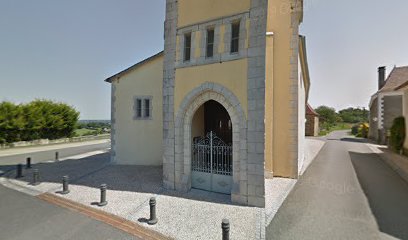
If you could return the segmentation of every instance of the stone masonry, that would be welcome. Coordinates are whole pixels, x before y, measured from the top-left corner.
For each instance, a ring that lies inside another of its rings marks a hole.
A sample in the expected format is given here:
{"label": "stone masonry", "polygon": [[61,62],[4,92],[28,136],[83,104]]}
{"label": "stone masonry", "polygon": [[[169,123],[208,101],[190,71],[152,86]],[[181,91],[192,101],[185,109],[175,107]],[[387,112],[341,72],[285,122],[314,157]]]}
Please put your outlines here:
{"label": "stone masonry", "polygon": [[175,154],[174,145],[175,141],[174,136],[174,94],[176,51],[177,14],[178,10],[177,5],[177,0],[166,0],[166,14],[164,34],[165,45],[164,50],[163,91],[163,148],[164,152],[163,157],[163,183],[166,188],[171,189],[175,189]]}
{"label": "stone masonry", "polygon": [[264,172],[265,126],[264,120],[265,118],[265,66],[266,30],[267,8],[268,0],[251,0],[250,19],[249,41],[248,56],[248,129],[247,133],[248,155],[247,164],[240,167],[247,167],[248,195],[248,205],[261,207],[265,207],[265,184]]}

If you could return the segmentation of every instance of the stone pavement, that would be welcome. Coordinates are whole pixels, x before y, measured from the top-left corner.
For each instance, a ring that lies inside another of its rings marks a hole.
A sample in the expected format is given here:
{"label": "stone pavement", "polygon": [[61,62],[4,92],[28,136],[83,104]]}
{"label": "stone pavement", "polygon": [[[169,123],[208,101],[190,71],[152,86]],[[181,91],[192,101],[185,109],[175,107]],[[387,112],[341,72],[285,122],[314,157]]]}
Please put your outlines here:
{"label": "stone pavement", "polygon": [[[228,195],[213,193],[194,189],[187,193],[181,193],[164,189],[162,185],[162,167],[154,167],[109,165],[109,157],[107,153],[79,159],[74,157],[58,162],[39,163],[34,165],[34,168],[39,169],[42,183],[36,186],[30,185],[32,174],[32,169],[24,170],[24,177],[16,180],[14,171],[8,173],[1,180],[2,184],[33,195],[37,195],[48,192],[78,203],[116,215],[140,225],[176,239],[219,239],[221,235],[221,222],[223,218],[228,218],[231,225],[231,239],[265,239],[265,227],[271,220],[282,203],[293,187],[296,180],[277,178],[266,181],[266,208],[247,207],[232,204]],[[156,197],[159,222],[152,227],[145,222],[149,217],[149,197]],[[104,207],[98,207],[94,204],[99,201],[100,192],[98,187],[104,182],[108,187],[107,197],[108,205]],[[70,178],[70,192],[67,196],[57,194],[61,189],[61,177],[68,174]],[[315,148],[307,151],[319,151]],[[320,144],[311,145],[321,147]],[[306,154],[307,157],[315,154]]]}

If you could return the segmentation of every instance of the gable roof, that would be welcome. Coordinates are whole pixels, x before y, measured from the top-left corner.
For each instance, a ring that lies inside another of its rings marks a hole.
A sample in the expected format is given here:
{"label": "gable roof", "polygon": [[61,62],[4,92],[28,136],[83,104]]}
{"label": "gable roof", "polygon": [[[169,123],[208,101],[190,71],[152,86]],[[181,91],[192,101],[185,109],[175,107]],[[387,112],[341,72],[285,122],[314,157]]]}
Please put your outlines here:
{"label": "gable roof", "polygon": [[385,85],[377,92],[387,92],[399,90],[402,84],[403,86],[407,81],[408,83],[408,66],[403,66],[405,67],[394,67],[394,68],[389,75],[386,81],[385,80]]}
{"label": "gable roof", "polygon": [[402,81],[404,82],[397,87],[393,90],[399,90],[408,86],[408,66],[404,66],[406,67],[402,67],[398,68],[398,72],[395,74],[397,79],[398,78],[399,78],[401,82]]}
{"label": "gable roof", "polygon": [[115,79],[116,80],[125,74],[129,72],[138,67],[139,67],[148,62],[162,56],[164,52],[165,51],[162,51],[158,53],[139,62],[120,72],[104,80],[106,82],[112,83]]}
{"label": "gable roof", "polygon": [[310,115],[319,116],[319,115],[307,102],[306,107],[306,115]]}

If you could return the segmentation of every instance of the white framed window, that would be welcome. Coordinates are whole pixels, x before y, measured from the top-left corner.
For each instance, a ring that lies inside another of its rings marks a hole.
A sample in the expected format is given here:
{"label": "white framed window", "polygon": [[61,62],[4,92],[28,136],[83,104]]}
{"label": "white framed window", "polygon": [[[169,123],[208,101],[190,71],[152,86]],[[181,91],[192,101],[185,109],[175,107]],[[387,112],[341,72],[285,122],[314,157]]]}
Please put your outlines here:
{"label": "white framed window", "polygon": [[190,33],[186,33],[184,36],[184,55],[183,59],[185,63],[186,62],[190,61],[191,57],[191,48],[192,34]]}
{"label": "white framed window", "polygon": [[212,58],[214,54],[214,44],[215,32],[214,28],[211,28],[207,29],[206,47],[206,57],[208,58]]}
{"label": "white framed window", "polygon": [[232,23],[231,28],[231,38],[230,53],[238,53],[239,49],[239,45],[240,29],[240,21],[236,21]]}
{"label": "white framed window", "polygon": [[138,96],[134,97],[134,120],[151,120],[152,118],[152,96]]}

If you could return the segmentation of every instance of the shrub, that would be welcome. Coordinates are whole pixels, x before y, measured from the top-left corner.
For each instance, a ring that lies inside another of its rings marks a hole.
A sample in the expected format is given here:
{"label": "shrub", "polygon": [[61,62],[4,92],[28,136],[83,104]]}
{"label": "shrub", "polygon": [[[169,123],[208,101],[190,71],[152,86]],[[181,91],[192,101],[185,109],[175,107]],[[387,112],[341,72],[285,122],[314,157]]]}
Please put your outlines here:
{"label": "shrub", "polygon": [[78,120],[79,114],[74,108],[62,103],[56,103],[51,101],[41,100],[36,100],[27,104],[22,104],[16,105],[9,102],[0,102],[0,138],[9,143],[19,141],[29,141],[43,138],[54,139],[72,136]]}
{"label": "shrub", "polygon": [[358,132],[357,136],[359,137],[366,138],[368,137],[369,128],[369,124],[367,123],[363,123],[359,125]]}
{"label": "shrub", "polygon": [[356,135],[355,136],[358,134],[359,130],[359,125],[357,124],[358,125],[353,125],[351,131],[352,135]]}
{"label": "shrub", "polygon": [[405,138],[405,121],[404,117],[398,117],[393,120],[393,124],[390,130],[390,144],[394,151],[400,152],[402,150]]}

